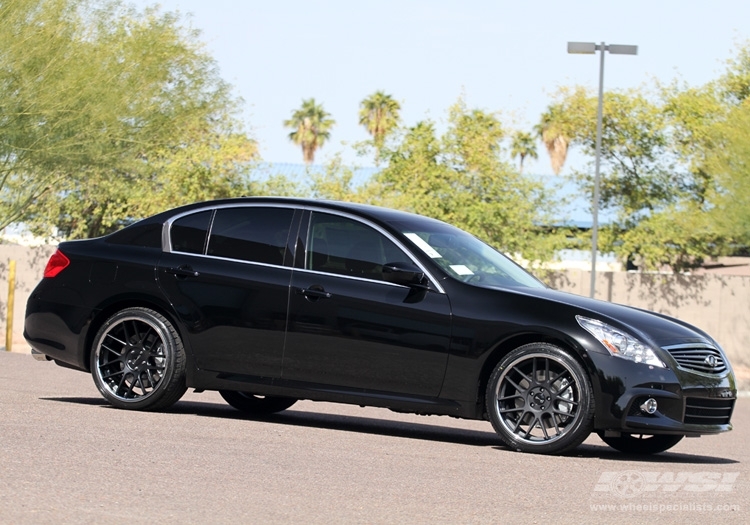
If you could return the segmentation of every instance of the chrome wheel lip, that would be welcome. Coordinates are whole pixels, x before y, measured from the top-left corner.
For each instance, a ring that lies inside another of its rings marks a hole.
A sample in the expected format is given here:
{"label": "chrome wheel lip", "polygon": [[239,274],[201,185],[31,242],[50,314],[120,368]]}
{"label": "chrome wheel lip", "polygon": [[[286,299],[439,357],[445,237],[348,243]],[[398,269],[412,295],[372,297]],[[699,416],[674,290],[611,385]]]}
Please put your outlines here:
{"label": "chrome wheel lip", "polygon": [[[516,440],[530,446],[543,446],[557,442],[573,431],[581,417],[581,400],[580,381],[575,372],[561,358],[547,353],[533,352],[514,359],[503,371],[498,380],[494,390],[494,407],[500,423],[511,436]],[[505,388],[509,386],[518,391],[517,387],[509,376],[519,365],[532,360],[546,360],[546,381],[534,381],[523,391],[510,396],[505,395]],[[560,371],[550,383],[550,362],[554,363]],[[532,425],[525,433],[522,429],[529,424],[522,424],[527,415],[532,415],[533,419]],[[522,401],[524,406],[512,408],[507,405],[513,399]],[[555,410],[555,403],[563,403],[569,412]],[[561,381],[566,381],[560,390],[554,392],[552,386]],[[568,391],[572,392],[572,398],[564,398],[559,395]],[[512,414],[520,413],[520,421],[512,419]],[[531,436],[533,430],[538,430],[543,436]],[[554,424],[543,428],[545,420]],[[561,420],[556,422],[555,418]]]}
{"label": "chrome wheel lip", "polygon": [[[98,338],[95,350],[95,372],[100,388],[106,389],[106,393],[122,403],[131,404],[142,402],[155,394],[171,369],[169,340],[165,335],[167,331],[166,327],[157,321],[134,315],[126,315],[115,320]],[[142,340],[136,344],[116,338],[112,333],[119,329],[124,329],[123,325],[130,322],[145,325],[150,329],[146,334],[154,333],[156,339],[147,350]],[[130,375],[132,383],[127,384],[131,397],[127,397],[120,392],[123,382],[118,383],[111,380],[112,374],[105,374],[104,370],[113,365],[120,361],[123,380]],[[102,363],[104,343],[109,336],[123,346],[120,359],[115,359]],[[150,370],[155,370],[159,377],[155,382],[151,374],[147,380],[151,383],[148,388],[143,385],[143,374]],[[161,348],[160,352],[154,352],[156,348]],[[140,386],[132,385],[140,381]],[[154,365],[148,365],[153,359]],[[136,392],[137,388],[141,393]]]}

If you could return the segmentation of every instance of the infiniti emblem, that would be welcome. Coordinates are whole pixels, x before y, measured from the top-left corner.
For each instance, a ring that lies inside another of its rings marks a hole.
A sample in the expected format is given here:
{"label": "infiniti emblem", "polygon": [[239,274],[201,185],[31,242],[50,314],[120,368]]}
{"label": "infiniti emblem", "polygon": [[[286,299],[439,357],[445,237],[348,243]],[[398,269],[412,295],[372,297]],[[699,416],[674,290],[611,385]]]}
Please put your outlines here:
{"label": "infiniti emblem", "polygon": [[714,355],[710,355],[705,358],[704,363],[710,367],[712,368],[716,368],[717,367],[719,363],[719,359]]}

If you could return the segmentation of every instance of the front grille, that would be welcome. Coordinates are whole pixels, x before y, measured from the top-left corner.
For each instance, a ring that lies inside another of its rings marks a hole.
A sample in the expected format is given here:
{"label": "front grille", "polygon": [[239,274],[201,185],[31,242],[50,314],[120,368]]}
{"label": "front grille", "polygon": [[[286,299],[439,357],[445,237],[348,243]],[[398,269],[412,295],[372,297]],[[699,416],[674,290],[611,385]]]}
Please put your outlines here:
{"label": "front grille", "polygon": [[705,346],[680,345],[665,348],[678,364],[681,368],[693,371],[709,374],[721,374],[727,370],[727,364],[721,352],[716,348]]}
{"label": "front grille", "polygon": [[713,425],[724,425],[729,424],[735,402],[735,399],[713,399],[689,397],[686,398],[685,423],[688,424]]}

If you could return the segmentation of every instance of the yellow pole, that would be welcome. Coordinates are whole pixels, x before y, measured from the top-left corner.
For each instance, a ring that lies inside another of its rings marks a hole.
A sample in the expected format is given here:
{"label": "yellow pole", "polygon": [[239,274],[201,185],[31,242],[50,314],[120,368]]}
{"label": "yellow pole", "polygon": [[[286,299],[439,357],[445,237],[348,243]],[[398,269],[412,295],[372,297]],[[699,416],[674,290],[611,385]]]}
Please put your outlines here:
{"label": "yellow pole", "polygon": [[7,321],[6,328],[6,351],[12,351],[13,331],[14,303],[16,271],[16,260],[9,260],[8,286],[8,290],[7,313],[6,317]]}

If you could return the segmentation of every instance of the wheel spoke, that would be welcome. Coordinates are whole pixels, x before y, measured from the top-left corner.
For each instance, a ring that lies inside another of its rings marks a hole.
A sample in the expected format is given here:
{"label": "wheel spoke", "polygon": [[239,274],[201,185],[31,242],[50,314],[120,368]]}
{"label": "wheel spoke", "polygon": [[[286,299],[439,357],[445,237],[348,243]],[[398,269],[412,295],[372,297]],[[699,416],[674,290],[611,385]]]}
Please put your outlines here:
{"label": "wheel spoke", "polygon": [[532,414],[532,420],[528,427],[528,428],[524,437],[528,439],[532,437],[532,432],[536,426],[538,421],[538,420],[537,416]]}
{"label": "wheel spoke", "polygon": [[555,429],[555,436],[558,436],[562,434],[562,433],[558,425],[558,419],[553,415],[552,414],[549,418],[553,425]]}
{"label": "wheel spoke", "polygon": [[525,412],[519,416],[515,423],[513,430],[514,433],[518,432],[519,429],[528,412],[523,411]]}
{"label": "wheel spoke", "polygon": [[506,377],[505,380],[509,383],[518,391],[522,393],[526,392],[529,389],[526,389],[519,385],[515,382],[509,377]]}
{"label": "wheel spoke", "polygon": [[544,439],[547,440],[550,438],[547,429],[546,424],[545,426],[544,421],[541,417],[539,418],[538,419],[539,423],[539,427],[540,427],[544,435]]}
{"label": "wheel spoke", "polygon": [[514,367],[510,370],[514,371],[529,383],[530,385],[534,383],[534,380],[530,377],[525,374],[520,368],[521,367]]}
{"label": "wheel spoke", "polygon": [[500,397],[499,396],[497,400],[500,402],[509,400],[514,399],[522,398],[524,397],[520,394],[514,394],[506,396]]}

